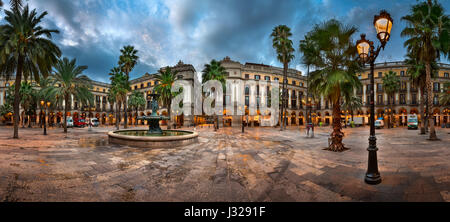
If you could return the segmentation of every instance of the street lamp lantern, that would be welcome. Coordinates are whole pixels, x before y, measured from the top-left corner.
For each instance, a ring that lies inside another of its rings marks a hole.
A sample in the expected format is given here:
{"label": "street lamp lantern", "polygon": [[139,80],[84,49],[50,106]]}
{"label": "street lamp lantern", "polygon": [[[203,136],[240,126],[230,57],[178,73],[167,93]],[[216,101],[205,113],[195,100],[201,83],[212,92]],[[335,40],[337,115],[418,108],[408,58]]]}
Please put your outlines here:
{"label": "street lamp lantern", "polygon": [[361,39],[357,41],[356,45],[360,60],[364,63],[367,63],[369,59],[369,55],[370,45],[371,45],[369,41],[365,39],[366,34],[361,34]]}
{"label": "street lamp lantern", "polygon": [[44,100],[41,100],[40,103],[42,107],[44,106],[45,102]]}
{"label": "street lamp lantern", "polygon": [[380,41],[383,49],[388,40],[389,41],[391,31],[393,24],[393,20],[390,15],[390,14],[383,10],[382,10],[379,15],[374,16],[374,25],[377,32],[377,37]]}
{"label": "street lamp lantern", "polygon": [[47,103],[47,107],[49,108],[51,104],[51,102],[49,100]]}
{"label": "street lamp lantern", "polygon": [[373,42],[366,39],[365,34],[361,34],[361,39],[356,42],[356,46],[360,61],[364,64],[370,64],[370,88],[369,86],[370,94],[369,100],[370,108],[370,127],[369,146],[367,149],[369,153],[368,158],[368,166],[367,171],[365,177],[365,182],[369,184],[377,184],[381,183],[381,178],[380,174],[378,170],[377,151],[375,131],[375,125],[374,127],[375,119],[375,106],[374,101],[375,97],[374,92],[374,71],[375,61],[378,56],[381,49],[384,49],[386,43],[389,41],[391,29],[392,29],[393,21],[390,15],[386,11],[382,10],[379,15],[374,16],[374,25],[377,32],[377,37],[382,44],[375,49]]}

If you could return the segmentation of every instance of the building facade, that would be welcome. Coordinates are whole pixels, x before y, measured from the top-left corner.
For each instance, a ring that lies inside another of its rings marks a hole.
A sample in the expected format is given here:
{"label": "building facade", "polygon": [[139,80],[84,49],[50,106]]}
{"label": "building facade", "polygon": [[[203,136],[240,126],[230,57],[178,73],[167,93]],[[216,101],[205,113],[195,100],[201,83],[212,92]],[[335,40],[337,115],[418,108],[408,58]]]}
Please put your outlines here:
{"label": "building facade", "polygon": [[[279,81],[281,90],[283,81],[286,81],[287,99],[287,106],[286,113],[288,125],[300,126],[306,124],[307,105],[312,105],[312,121],[316,124],[328,125],[332,123],[332,107],[325,97],[315,97],[311,103],[307,104],[307,78],[300,71],[293,69],[288,70],[287,80],[283,80],[283,69],[263,64],[249,63],[242,64],[225,57],[221,62],[227,73],[226,79],[238,79],[243,81],[250,80]],[[407,73],[408,66],[402,62],[388,62],[375,65],[375,109],[376,118],[382,117],[386,118],[390,111],[394,113],[396,125],[406,125],[406,114],[419,114],[419,105],[422,98],[420,90],[412,83]],[[94,103],[92,107],[83,106],[72,99],[70,103],[70,110],[67,116],[80,117],[97,117],[102,125],[115,125],[114,107],[108,102],[107,97],[110,85],[102,82],[92,81],[94,98]],[[439,125],[450,121],[450,107],[440,106],[438,96],[444,88],[444,83],[449,81],[450,65],[440,63],[437,77],[433,78],[433,103],[432,112],[435,123]],[[248,108],[250,99],[249,89],[245,86],[245,117],[227,115],[227,110],[224,110],[224,115],[219,118],[219,124],[225,126],[241,126],[243,120],[251,126],[259,126],[263,118],[268,116],[261,116],[259,110],[255,116],[248,116]],[[369,68],[357,75],[363,86],[360,90],[355,90],[355,95],[361,98],[363,105],[361,109],[353,112],[354,116],[363,117],[367,123],[369,114],[368,91],[370,82],[369,77]],[[154,74],[147,73],[140,77],[130,81],[132,90],[137,90],[148,95],[158,83]],[[401,82],[400,90],[390,99],[383,89],[382,78],[387,71],[394,71],[399,75]],[[196,71],[192,65],[181,62],[170,68],[178,73],[175,78],[190,81],[193,85]],[[171,117],[178,126],[185,126],[211,123],[209,117],[202,116],[188,117],[180,115]],[[136,121],[137,116],[149,115],[151,111],[149,99],[147,105],[138,111],[132,110],[128,112],[128,124],[144,124],[144,122]],[[63,111],[66,104],[62,103],[50,110],[49,122],[53,124],[62,123]],[[0,80],[0,106],[5,103],[7,88],[15,81],[12,79],[8,81]],[[168,115],[167,109],[161,106],[157,113],[163,115]],[[342,110],[342,118],[351,118],[348,110]],[[39,121],[39,115],[33,115],[29,118],[35,123]],[[260,101],[258,88],[255,101]],[[225,104],[230,99],[225,96],[224,97]],[[126,117],[122,116],[121,122]]]}

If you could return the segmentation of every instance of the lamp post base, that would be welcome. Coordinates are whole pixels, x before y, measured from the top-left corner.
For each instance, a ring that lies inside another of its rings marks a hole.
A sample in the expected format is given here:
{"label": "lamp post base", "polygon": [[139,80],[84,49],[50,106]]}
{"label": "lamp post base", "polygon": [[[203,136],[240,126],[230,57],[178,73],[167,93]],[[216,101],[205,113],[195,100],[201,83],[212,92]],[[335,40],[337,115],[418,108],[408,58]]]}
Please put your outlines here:
{"label": "lamp post base", "polygon": [[365,182],[368,184],[372,185],[376,185],[382,182],[380,174],[372,174],[366,173],[365,178]]}

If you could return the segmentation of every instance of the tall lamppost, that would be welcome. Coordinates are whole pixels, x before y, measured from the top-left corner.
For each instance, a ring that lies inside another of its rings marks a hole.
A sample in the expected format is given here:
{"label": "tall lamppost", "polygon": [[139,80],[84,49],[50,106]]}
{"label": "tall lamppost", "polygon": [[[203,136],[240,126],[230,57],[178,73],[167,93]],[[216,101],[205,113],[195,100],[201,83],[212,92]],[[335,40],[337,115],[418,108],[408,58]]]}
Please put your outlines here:
{"label": "tall lamppost", "polygon": [[52,102],[48,101],[47,102],[43,100],[40,101],[41,107],[45,108],[44,111],[43,119],[44,131],[43,135],[47,135],[46,122],[46,117],[47,109],[50,107],[51,103]]}
{"label": "tall lamppost", "polygon": [[389,40],[392,27],[393,23],[393,19],[391,18],[390,14],[383,10],[382,10],[379,15],[374,16],[374,25],[377,32],[377,37],[381,44],[376,50],[373,42],[366,39],[365,34],[361,34],[361,39],[357,41],[356,45],[360,60],[363,64],[370,63],[370,131],[368,153],[368,168],[365,177],[365,182],[369,184],[377,184],[381,183],[381,178],[380,174],[378,170],[377,153],[375,130],[374,121],[375,123],[374,112],[375,107],[374,100],[374,64],[376,59],[379,54],[380,50],[384,48],[386,44]]}

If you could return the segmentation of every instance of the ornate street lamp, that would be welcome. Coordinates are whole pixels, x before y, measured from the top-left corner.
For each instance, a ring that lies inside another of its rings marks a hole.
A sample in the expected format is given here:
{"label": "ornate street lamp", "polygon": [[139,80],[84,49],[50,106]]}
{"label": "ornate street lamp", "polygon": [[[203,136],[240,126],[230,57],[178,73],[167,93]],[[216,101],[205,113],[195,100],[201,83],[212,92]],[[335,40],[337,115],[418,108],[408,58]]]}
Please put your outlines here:
{"label": "ornate street lamp", "polygon": [[49,108],[51,104],[51,102],[50,101],[44,102],[46,101],[42,100],[40,102],[41,107],[44,108],[45,108],[44,111],[43,119],[44,131],[43,135],[47,135],[46,122],[46,118],[47,108]]}
{"label": "ornate street lamp", "polygon": [[368,153],[369,151],[368,160],[368,168],[365,177],[365,182],[369,184],[378,184],[381,182],[381,178],[380,174],[378,170],[377,153],[378,147],[377,149],[376,143],[375,128],[374,124],[375,120],[374,115],[375,117],[374,109],[375,111],[374,96],[374,65],[375,61],[379,54],[380,50],[384,48],[387,42],[390,38],[390,34],[393,24],[393,20],[387,12],[383,10],[379,15],[374,16],[374,21],[373,23],[377,32],[377,37],[381,44],[375,51],[373,42],[366,39],[365,34],[361,34],[361,39],[356,42],[356,45],[360,60],[363,64],[370,63],[370,131]]}

